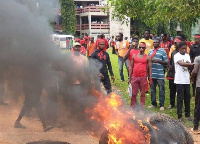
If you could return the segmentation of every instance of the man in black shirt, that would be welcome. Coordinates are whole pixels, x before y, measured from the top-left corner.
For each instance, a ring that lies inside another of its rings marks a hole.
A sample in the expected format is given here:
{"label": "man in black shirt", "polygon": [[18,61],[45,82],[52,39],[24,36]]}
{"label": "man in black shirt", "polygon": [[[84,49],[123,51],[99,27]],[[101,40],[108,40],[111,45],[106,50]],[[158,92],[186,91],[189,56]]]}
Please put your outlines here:
{"label": "man in black shirt", "polygon": [[[101,81],[103,84],[107,92],[107,94],[111,93],[112,92],[111,85],[108,73],[108,70],[109,70],[111,77],[111,78],[113,81],[113,83],[115,79],[114,76],[112,69],[110,58],[108,53],[104,51],[105,46],[105,42],[104,40],[100,40],[98,43],[99,50],[98,48],[91,56],[92,59],[97,60],[102,64],[102,68],[100,70],[100,75]],[[108,69],[107,68],[108,66]]]}
{"label": "man in black shirt", "polygon": [[176,84],[174,83],[175,71],[174,59],[174,55],[178,53],[179,45],[181,41],[180,39],[176,38],[175,38],[174,42],[175,50],[172,52],[171,57],[169,64],[169,66],[167,74],[167,78],[169,81],[170,97],[170,106],[167,108],[171,109],[175,106],[175,102],[176,90]]}
{"label": "man in black shirt", "polygon": [[[191,61],[193,64],[195,57],[200,56],[200,34],[197,34],[194,36],[195,42],[192,46],[191,44],[190,51],[190,55]],[[196,77],[194,77],[194,81],[192,87],[193,85],[193,96],[195,96],[196,81]]]}

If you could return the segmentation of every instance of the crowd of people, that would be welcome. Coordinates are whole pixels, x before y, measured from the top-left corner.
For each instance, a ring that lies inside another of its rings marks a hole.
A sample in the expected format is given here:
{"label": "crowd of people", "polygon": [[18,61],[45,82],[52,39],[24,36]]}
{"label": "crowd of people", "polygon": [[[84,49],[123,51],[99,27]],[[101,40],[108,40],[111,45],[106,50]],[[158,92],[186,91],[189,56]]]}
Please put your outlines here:
{"label": "crowd of people", "polygon": [[[109,54],[105,51],[110,47],[112,48],[112,53],[118,57],[118,61],[119,73],[121,82],[127,81],[132,90],[130,91],[131,99],[130,106],[134,109],[144,110],[146,98],[145,94],[151,89],[151,104],[148,108],[154,108],[158,107],[157,99],[157,85],[159,90],[159,105],[160,111],[165,111],[165,100],[166,96],[165,93],[166,87],[164,82],[169,81],[169,91],[170,103],[167,109],[171,109],[177,106],[177,117],[179,122],[183,122],[183,102],[185,107],[184,114],[185,112],[185,120],[192,121],[194,122],[193,132],[199,133],[198,129],[200,118],[200,64],[200,34],[196,34],[194,37],[194,42],[190,42],[186,41],[185,36],[181,34],[177,35],[172,41],[168,34],[162,34],[160,38],[156,37],[152,39],[150,37],[151,35],[149,30],[146,30],[142,39],[139,40],[137,36],[131,38],[130,42],[126,36],[125,39],[122,33],[120,33],[115,37],[113,36],[108,40],[103,33],[99,35],[95,42],[94,37],[90,37],[86,34],[73,40],[67,39],[66,44],[73,45],[71,52],[75,57],[75,61],[80,65],[87,65],[87,57],[89,62],[97,62],[101,64],[101,67],[99,71],[99,78],[104,86],[108,95],[112,92],[110,77],[114,83],[115,79]],[[30,104],[35,105],[31,98],[26,96],[24,105],[14,125],[17,128],[25,128],[20,122],[24,115],[31,110]],[[34,102],[37,103],[37,110],[45,131],[52,129],[52,126],[46,124],[46,121],[41,110],[41,105],[39,102],[40,97]],[[193,88],[193,95],[195,99],[194,121],[191,117],[191,103],[190,84]],[[124,64],[125,64],[127,71],[128,79],[125,80],[123,68]],[[81,82],[76,78],[72,78],[75,85],[79,85]],[[0,105],[6,105],[2,97],[0,97]],[[140,90],[140,102],[137,101],[137,95]],[[28,88],[23,90],[28,92],[29,92]],[[37,90],[38,94],[42,91],[41,90]]]}
{"label": "crowd of people", "polygon": [[[194,127],[193,131],[197,133],[200,119],[200,73],[199,69],[200,59],[200,35],[196,34],[194,37],[194,42],[189,42],[183,34],[177,35],[172,41],[169,34],[163,34],[159,37],[154,37],[151,35],[149,30],[146,30],[142,39],[138,40],[138,36],[132,37],[130,42],[120,33],[116,37],[112,36],[108,41],[102,33],[95,42],[93,37],[86,36],[75,40],[76,43],[80,43],[80,54],[87,56],[90,59],[97,59],[102,65],[99,76],[108,94],[111,92],[111,85],[108,73],[109,70],[112,80],[115,80],[109,55],[106,51],[110,46],[112,49],[112,54],[116,54],[118,57],[119,73],[121,82],[125,82],[123,71],[123,65],[125,64],[127,71],[128,79],[128,83],[131,84],[132,91],[131,92],[131,107],[134,108],[144,109],[146,99],[145,95],[151,88],[151,105],[147,108],[154,108],[158,107],[156,98],[157,93],[156,90],[158,85],[159,93],[159,105],[160,111],[165,111],[165,89],[166,91],[165,82],[169,81],[169,91],[170,103],[167,109],[173,109],[177,103],[177,117],[179,122],[183,122],[183,116],[182,111],[184,102],[185,108],[185,120],[192,121],[194,122]],[[190,84],[193,88],[193,97],[195,97],[194,121],[191,117],[191,103]],[[140,90],[140,105],[137,101],[137,95]]]}

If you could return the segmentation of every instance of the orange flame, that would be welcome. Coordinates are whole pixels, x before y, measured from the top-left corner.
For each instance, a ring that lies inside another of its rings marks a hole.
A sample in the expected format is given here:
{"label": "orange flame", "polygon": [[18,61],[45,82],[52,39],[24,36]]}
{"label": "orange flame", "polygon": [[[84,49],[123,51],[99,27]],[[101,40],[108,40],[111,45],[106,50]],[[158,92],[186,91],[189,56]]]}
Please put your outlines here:
{"label": "orange flame", "polygon": [[[122,105],[122,101],[121,97],[114,93],[113,93],[105,98],[102,96],[98,96],[99,98],[98,102],[94,107],[93,109],[88,109],[85,111],[90,117],[91,121],[96,121],[99,123],[103,123],[104,129],[105,127],[108,132],[108,144],[145,144],[150,143],[150,138],[151,138],[149,130],[147,126],[143,125],[142,121],[140,120],[136,121],[136,116],[132,111],[128,111],[121,107]],[[91,135],[94,132],[90,132]]]}

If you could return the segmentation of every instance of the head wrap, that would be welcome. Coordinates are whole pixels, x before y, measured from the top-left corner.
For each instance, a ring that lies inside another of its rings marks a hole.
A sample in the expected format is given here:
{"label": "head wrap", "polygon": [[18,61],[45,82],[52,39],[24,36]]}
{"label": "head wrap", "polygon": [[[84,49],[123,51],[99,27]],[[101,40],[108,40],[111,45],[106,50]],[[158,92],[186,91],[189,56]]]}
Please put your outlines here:
{"label": "head wrap", "polygon": [[175,42],[182,42],[179,38],[175,38],[174,41]]}
{"label": "head wrap", "polygon": [[145,47],[146,49],[146,44],[145,43],[141,43],[140,42],[139,47]]}
{"label": "head wrap", "polygon": [[200,35],[195,35],[194,38],[200,38]]}

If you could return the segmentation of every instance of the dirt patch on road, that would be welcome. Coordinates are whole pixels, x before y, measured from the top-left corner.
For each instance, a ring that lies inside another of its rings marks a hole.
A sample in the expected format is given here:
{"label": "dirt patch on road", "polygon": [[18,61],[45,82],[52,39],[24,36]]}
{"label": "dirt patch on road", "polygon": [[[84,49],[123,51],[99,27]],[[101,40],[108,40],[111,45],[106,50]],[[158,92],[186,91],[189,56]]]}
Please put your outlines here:
{"label": "dirt patch on road", "polygon": [[17,129],[13,127],[13,125],[20,111],[20,106],[17,106],[19,107],[7,105],[9,106],[0,106],[0,144],[25,144],[29,142],[45,140],[52,141],[56,141],[67,142],[71,144],[96,144],[99,142],[98,141],[92,138],[77,124],[72,121],[68,120],[68,123],[65,124],[66,128],[65,129],[59,128],[55,128],[48,132],[43,132],[42,125],[37,116],[29,118],[25,117],[22,119],[22,123],[26,126],[26,129]]}

